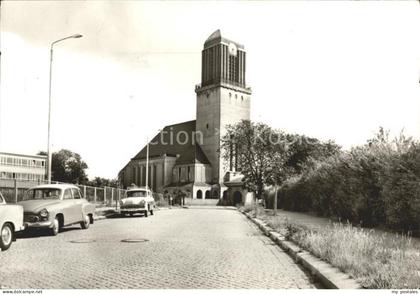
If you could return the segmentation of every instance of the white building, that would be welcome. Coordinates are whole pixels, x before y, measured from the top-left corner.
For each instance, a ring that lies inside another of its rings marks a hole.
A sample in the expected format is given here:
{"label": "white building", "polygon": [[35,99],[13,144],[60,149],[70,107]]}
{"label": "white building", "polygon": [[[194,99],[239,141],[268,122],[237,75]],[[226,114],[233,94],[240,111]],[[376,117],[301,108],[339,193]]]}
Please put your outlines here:
{"label": "white building", "polygon": [[0,179],[11,179],[31,181],[41,181],[45,180],[46,174],[46,166],[47,156],[35,155],[28,155],[9,153],[0,152]]}

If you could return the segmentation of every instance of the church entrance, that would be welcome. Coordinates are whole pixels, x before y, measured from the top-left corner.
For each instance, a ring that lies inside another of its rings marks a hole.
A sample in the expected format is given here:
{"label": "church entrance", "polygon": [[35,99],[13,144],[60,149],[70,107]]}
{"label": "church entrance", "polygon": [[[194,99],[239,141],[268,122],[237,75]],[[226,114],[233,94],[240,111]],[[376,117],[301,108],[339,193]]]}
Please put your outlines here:
{"label": "church entrance", "polygon": [[202,199],[202,192],[203,191],[199,190],[197,192],[196,198],[198,199]]}
{"label": "church entrance", "polygon": [[240,191],[235,191],[233,197],[233,205],[241,204],[242,202],[242,195]]}
{"label": "church entrance", "polygon": [[224,191],[223,194],[223,200],[226,201],[228,196],[228,192],[226,191]]}

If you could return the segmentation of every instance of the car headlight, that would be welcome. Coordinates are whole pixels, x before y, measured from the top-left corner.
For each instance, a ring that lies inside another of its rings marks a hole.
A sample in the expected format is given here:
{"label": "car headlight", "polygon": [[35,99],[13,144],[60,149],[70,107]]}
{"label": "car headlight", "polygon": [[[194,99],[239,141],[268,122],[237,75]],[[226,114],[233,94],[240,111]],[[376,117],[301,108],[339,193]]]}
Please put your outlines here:
{"label": "car headlight", "polygon": [[145,204],[145,200],[141,200],[140,203],[141,204]]}
{"label": "car headlight", "polygon": [[124,203],[122,200],[121,200],[119,203],[121,207]]}
{"label": "car headlight", "polygon": [[39,215],[43,218],[47,218],[49,214],[47,210],[48,209],[42,209],[39,213]]}

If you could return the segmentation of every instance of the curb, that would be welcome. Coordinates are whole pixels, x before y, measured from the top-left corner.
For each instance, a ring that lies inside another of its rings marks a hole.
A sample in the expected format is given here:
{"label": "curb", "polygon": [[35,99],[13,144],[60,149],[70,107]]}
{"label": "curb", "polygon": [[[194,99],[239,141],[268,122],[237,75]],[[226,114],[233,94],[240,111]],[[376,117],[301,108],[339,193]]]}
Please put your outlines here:
{"label": "curb", "polygon": [[328,263],[316,257],[309,252],[301,248],[291,241],[286,240],[285,236],[275,231],[263,221],[253,217],[249,214],[241,211],[245,216],[258,226],[263,233],[270,238],[294,259],[296,263],[300,264],[314,276],[328,289],[363,289],[363,287],[355,280],[348,275],[342,272]]}

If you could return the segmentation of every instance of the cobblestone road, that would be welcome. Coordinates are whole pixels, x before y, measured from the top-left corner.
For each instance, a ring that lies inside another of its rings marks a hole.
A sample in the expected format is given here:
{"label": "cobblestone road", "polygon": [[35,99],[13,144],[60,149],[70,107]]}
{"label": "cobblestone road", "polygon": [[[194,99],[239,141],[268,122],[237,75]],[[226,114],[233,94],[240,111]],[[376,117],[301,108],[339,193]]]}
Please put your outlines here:
{"label": "cobblestone road", "polygon": [[[313,288],[310,278],[293,262],[291,258],[268,238],[262,235],[257,228],[236,210],[218,209],[173,209],[158,211],[151,217],[115,218],[98,221],[87,230],[81,230],[78,226],[70,227],[55,237],[46,236],[41,234],[24,235],[16,241],[8,251],[0,252],[0,287],[13,288],[199,288]],[[123,243],[122,239],[144,239],[150,241],[139,243]],[[93,239],[94,243],[72,243],[72,241],[88,241]]]}

